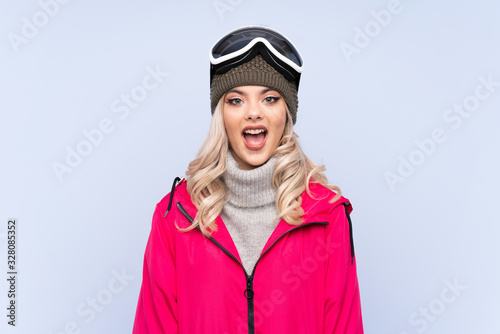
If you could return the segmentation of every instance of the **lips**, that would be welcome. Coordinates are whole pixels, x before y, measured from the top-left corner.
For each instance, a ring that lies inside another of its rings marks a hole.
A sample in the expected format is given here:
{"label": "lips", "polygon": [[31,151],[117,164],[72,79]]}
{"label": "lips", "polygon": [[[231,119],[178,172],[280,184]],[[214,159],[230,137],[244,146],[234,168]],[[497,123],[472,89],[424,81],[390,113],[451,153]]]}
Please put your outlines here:
{"label": "lips", "polygon": [[267,138],[267,134],[268,132],[266,127],[262,126],[249,126],[245,127],[242,133],[245,145],[249,150],[260,150],[265,146]]}

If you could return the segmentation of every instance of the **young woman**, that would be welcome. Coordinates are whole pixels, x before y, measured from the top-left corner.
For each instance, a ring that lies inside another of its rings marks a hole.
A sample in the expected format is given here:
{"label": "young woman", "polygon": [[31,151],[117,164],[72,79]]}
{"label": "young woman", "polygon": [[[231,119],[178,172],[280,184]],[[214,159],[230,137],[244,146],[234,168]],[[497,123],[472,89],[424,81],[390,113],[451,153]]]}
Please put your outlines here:
{"label": "young woman", "polygon": [[302,59],[292,43],[277,31],[262,26],[248,26],[230,32],[219,40],[211,50],[211,101],[213,117],[208,135],[197,156],[189,165],[185,178],[175,178],[171,191],[157,204],[145,253],[143,279],[139,297],[133,333],[201,333],[205,334],[262,333],[363,333],[360,301],[350,217],[352,206],[336,186],[329,185],[322,165],[315,165],[302,151],[293,128],[297,118],[297,94],[302,68]]}

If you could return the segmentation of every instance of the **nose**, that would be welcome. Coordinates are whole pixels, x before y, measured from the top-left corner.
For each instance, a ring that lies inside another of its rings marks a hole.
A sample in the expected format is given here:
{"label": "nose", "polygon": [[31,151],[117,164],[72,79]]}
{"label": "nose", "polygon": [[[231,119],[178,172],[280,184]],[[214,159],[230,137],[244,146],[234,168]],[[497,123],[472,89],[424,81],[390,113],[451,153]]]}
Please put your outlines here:
{"label": "nose", "polygon": [[249,105],[247,111],[246,109],[245,118],[247,120],[255,120],[262,119],[263,115],[263,113],[258,103],[253,103]]}

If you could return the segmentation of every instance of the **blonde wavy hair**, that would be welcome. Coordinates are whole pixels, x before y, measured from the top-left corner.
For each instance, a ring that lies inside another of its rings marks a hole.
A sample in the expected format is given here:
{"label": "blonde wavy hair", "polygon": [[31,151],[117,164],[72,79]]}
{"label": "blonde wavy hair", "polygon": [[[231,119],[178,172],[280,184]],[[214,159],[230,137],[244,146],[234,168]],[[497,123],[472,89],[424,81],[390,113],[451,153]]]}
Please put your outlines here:
{"label": "blonde wavy hair", "polygon": [[[229,143],[223,120],[223,108],[224,94],[218,103],[213,115],[209,131],[195,159],[189,163],[186,175],[187,189],[195,206],[199,209],[193,222],[189,227],[183,229],[176,225],[179,231],[186,232],[199,226],[203,234],[209,236],[217,230],[216,220],[224,205],[228,201],[226,188],[220,177],[226,169],[226,162]],[[283,134],[274,153],[279,155],[273,172],[272,183],[276,190],[276,206],[279,213],[275,220],[275,224],[282,218],[291,225],[299,225],[304,221],[302,217],[304,212],[301,206],[302,201],[301,194],[306,190],[309,196],[313,196],[309,188],[309,182],[321,184],[337,193],[329,203],[337,201],[342,195],[339,187],[328,184],[328,180],[324,173],[326,169],[324,165],[316,165],[308,158],[302,150],[297,139],[298,135],[293,131],[293,121],[287,105],[286,107],[287,117]]]}

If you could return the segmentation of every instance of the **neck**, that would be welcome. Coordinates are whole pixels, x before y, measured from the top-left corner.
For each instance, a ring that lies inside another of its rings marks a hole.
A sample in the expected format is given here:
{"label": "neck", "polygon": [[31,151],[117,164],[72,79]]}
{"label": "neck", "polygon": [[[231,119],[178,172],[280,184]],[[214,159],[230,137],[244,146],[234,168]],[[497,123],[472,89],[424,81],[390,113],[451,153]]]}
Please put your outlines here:
{"label": "neck", "polygon": [[237,207],[258,207],[275,202],[276,195],[276,191],[272,185],[272,178],[275,164],[278,159],[278,155],[273,155],[262,165],[251,170],[242,170],[229,149],[228,149],[226,169],[221,177],[228,191],[229,199],[229,203]]}

